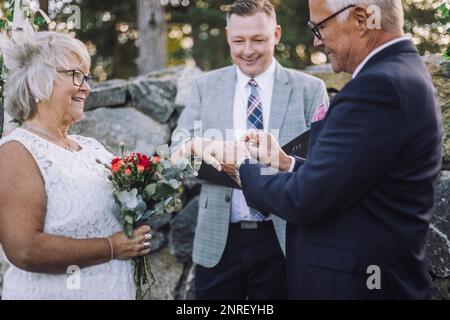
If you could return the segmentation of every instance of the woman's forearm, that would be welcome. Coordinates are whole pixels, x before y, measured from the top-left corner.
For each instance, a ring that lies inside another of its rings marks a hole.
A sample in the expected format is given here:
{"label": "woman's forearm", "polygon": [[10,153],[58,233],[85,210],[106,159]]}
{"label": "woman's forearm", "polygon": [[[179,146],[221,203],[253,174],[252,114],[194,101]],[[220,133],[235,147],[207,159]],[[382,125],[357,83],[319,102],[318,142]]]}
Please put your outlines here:
{"label": "woman's forearm", "polygon": [[66,273],[69,266],[75,265],[82,268],[107,262],[111,259],[111,247],[108,238],[76,239],[50,235],[45,233],[37,233],[29,237],[29,243],[22,247],[17,253],[13,255],[11,262],[18,267],[26,271],[32,272],[57,274]]}

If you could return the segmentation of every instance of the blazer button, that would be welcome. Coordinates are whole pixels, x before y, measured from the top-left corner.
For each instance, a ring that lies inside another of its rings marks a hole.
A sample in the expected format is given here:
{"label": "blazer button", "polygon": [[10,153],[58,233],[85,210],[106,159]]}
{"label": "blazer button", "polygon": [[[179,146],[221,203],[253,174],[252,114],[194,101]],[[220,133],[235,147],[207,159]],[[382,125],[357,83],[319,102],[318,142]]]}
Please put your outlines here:
{"label": "blazer button", "polygon": [[225,200],[228,204],[231,200],[231,196],[227,195],[225,196]]}

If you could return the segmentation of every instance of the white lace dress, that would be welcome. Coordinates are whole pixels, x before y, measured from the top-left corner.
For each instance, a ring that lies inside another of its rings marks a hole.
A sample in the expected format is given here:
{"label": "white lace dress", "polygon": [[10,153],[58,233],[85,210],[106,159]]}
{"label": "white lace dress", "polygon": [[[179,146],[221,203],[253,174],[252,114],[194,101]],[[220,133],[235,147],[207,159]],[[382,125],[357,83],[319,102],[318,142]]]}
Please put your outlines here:
{"label": "white lace dress", "polygon": [[[47,210],[45,218],[44,232],[49,234],[73,238],[100,238],[109,236],[123,229],[114,215],[116,207],[104,167],[96,162],[96,158],[105,163],[109,163],[113,156],[95,139],[72,135],[70,137],[78,143],[82,149],[78,152],[71,152],[55,144],[51,143],[28,131],[19,128],[1,140],[0,145],[12,141],[18,141],[29,151],[38,165],[44,179],[47,198]],[[109,262],[81,269],[79,274],[66,273],[58,275],[28,272],[11,265],[5,274],[2,299],[135,299],[135,290],[131,261],[114,260]],[[15,231],[20,232],[20,224]]]}

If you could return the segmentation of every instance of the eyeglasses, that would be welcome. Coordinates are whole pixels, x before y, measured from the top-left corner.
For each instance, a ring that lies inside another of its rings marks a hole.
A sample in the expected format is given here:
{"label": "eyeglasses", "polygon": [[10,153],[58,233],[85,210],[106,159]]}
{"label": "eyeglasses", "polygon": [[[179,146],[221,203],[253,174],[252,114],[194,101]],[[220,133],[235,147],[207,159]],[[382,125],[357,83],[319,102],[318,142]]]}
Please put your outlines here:
{"label": "eyeglasses", "polygon": [[93,79],[92,75],[86,75],[80,70],[76,69],[72,69],[70,70],[58,70],[58,72],[65,73],[72,73],[72,76],[74,85],[81,87],[83,85],[84,81],[90,86],[92,85]]}
{"label": "eyeglasses", "polygon": [[319,27],[326,22],[343,12],[348,9],[357,6],[355,5],[350,5],[342,9],[323,20],[316,24],[311,21],[308,21],[308,28],[311,30],[315,37],[316,37],[320,40],[323,40],[323,38],[320,32],[320,31]]}

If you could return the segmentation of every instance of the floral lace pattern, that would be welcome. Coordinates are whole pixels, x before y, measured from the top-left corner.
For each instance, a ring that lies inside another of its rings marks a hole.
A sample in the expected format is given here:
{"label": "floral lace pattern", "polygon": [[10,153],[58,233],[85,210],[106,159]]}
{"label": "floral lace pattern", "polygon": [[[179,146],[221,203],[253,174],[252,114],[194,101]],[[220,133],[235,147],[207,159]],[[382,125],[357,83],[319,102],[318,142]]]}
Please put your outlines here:
{"label": "floral lace pattern", "polygon": [[[18,128],[0,141],[0,145],[12,141],[18,141],[29,151],[38,165],[44,180],[47,197],[47,210],[45,219],[44,232],[50,234],[79,239],[84,238],[98,238],[107,237],[123,229],[113,213],[117,210],[111,191],[111,187],[106,175],[104,167],[96,162],[96,158],[104,163],[109,163],[113,156],[95,139],[73,135],[69,137],[77,142],[82,149],[77,152],[71,152],[36,135],[26,130]],[[12,265],[7,271],[4,278],[3,299],[134,299],[135,290],[131,260],[114,260],[109,262],[81,269],[79,287],[75,288],[66,284],[71,281],[72,273],[57,275],[27,272]]]}

